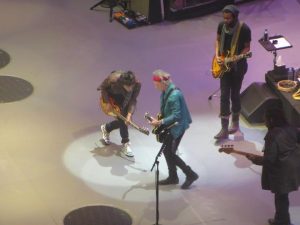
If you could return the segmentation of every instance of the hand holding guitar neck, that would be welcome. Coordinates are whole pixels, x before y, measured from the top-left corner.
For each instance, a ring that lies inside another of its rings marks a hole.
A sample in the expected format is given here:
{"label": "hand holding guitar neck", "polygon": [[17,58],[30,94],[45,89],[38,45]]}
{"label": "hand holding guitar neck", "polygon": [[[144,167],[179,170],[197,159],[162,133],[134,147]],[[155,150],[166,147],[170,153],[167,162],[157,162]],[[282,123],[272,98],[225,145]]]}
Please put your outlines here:
{"label": "hand holding guitar neck", "polygon": [[132,123],[131,116],[132,118],[132,114],[130,113],[128,113],[126,117],[126,119],[125,124],[128,125],[131,123]]}

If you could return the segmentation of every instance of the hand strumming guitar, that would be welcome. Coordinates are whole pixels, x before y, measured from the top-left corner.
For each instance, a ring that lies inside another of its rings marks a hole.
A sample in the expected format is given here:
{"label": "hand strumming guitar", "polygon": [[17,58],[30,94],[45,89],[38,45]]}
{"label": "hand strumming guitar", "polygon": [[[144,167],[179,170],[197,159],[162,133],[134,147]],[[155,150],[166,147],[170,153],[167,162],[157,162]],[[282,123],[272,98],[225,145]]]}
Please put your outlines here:
{"label": "hand strumming guitar", "polygon": [[224,63],[224,58],[220,56],[217,55],[216,58],[216,60],[219,65],[223,65]]}
{"label": "hand strumming guitar", "polygon": [[132,123],[131,116],[132,118],[132,113],[128,113],[126,117],[126,118],[125,124],[128,125],[131,121]]}
{"label": "hand strumming guitar", "polygon": [[155,127],[157,127],[161,125],[162,124],[162,120],[159,120],[155,118],[151,117],[151,119],[153,120],[149,121],[149,125],[150,124]]}

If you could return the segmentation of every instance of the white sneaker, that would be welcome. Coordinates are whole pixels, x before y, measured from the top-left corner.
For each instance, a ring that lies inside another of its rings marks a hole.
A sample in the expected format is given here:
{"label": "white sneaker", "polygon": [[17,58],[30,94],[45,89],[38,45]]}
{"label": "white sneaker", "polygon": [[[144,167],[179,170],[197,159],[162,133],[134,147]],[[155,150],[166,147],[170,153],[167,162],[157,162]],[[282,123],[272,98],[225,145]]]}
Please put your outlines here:
{"label": "white sneaker", "polygon": [[101,125],[102,138],[105,143],[105,144],[109,145],[110,143],[109,132],[106,131],[105,124]]}
{"label": "white sneaker", "polygon": [[134,155],[129,145],[131,144],[128,142],[126,143],[124,143],[122,147],[121,152],[122,153],[128,157],[134,157]]}

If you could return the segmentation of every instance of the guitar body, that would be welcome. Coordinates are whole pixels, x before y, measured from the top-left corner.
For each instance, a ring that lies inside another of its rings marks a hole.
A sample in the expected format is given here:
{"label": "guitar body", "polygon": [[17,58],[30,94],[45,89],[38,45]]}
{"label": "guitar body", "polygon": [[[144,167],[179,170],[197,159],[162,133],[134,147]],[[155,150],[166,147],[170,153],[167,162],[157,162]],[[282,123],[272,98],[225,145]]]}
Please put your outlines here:
{"label": "guitar body", "polygon": [[[102,110],[105,114],[113,117],[118,118],[122,120],[130,125],[134,128],[138,130],[139,131],[144,134],[149,135],[149,131],[147,128],[141,127],[131,121],[127,121],[127,120],[121,113],[120,107],[118,106],[112,98],[109,99],[109,103],[107,103],[104,102],[102,97],[100,97],[100,99],[99,103]],[[109,104],[112,106],[112,110],[111,111],[107,111],[107,107],[105,107]]]}
{"label": "guitar body", "polygon": [[[165,140],[167,133],[168,132],[164,132],[166,127],[165,125],[161,125],[157,127],[155,127],[152,131],[152,133],[156,135],[156,138],[158,142],[163,143],[164,139]],[[162,118],[161,114],[158,114],[157,117],[158,120],[161,120]]]}
{"label": "guitar body", "polygon": [[233,63],[245,58],[249,58],[252,57],[252,53],[250,52],[248,52],[244,54],[237,55],[230,57],[230,53],[227,54],[227,56],[223,55],[219,57],[222,59],[223,63],[221,64],[218,63],[217,58],[216,56],[213,57],[212,64],[212,70],[211,68],[212,76],[215,78],[221,78],[224,74],[225,73],[230,71],[232,63]]}
{"label": "guitar body", "polygon": [[[230,69],[231,68],[227,65],[223,64],[219,64],[217,61],[217,57],[215,56],[214,55],[212,63],[212,67],[211,72],[212,70],[212,76],[217,79],[218,78],[222,77],[224,73],[229,71]],[[225,60],[225,56],[221,56],[222,60]]]}
{"label": "guitar body", "polygon": [[[100,99],[99,104],[102,111],[107,115],[115,117],[118,117],[118,114],[121,114],[121,111],[119,107],[112,98],[109,98],[109,103],[104,102],[103,98],[101,96]],[[113,110],[111,111],[107,111],[107,105],[110,104],[112,106]]]}
{"label": "guitar body", "polygon": [[[152,129],[152,133],[156,135],[156,140],[162,144],[165,139],[167,134],[166,129],[167,127],[165,125],[162,125],[155,127]],[[145,113],[145,117],[148,121],[152,121],[154,119],[148,114],[150,113]],[[157,120],[161,120],[162,118],[161,114],[159,113],[157,116]]]}

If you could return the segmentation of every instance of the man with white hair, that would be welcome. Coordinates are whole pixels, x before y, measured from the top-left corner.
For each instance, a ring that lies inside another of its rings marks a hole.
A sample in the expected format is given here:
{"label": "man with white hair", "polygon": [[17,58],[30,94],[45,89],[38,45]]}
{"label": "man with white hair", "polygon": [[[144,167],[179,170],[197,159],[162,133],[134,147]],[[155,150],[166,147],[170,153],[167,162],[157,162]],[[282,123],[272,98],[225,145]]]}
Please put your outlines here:
{"label": "man with white hair", "polygon": [[165,146],[163,153],[165,157],[169,172],[169,176],[164,180],[159,181],[159,184],[162,185],[179,184],[179,180],[176,166],[180,168],[186,175],[186,179],[180,188],[184,189],[188,189],[193,182],[198,179],[198,176],[176,153],[178,146],[185,132],[189,127],[192,121],[188,108],[181,90],[175,87],[176,86],[172,83],[170,74],[162,70],[155,70],[152,77],[155,88],[161,91],[160,102],[160,118],[151,118],[150,124],[156,127],[162,126],[166,127],[170,127],[169,131],[165,137],[162,141]]}

